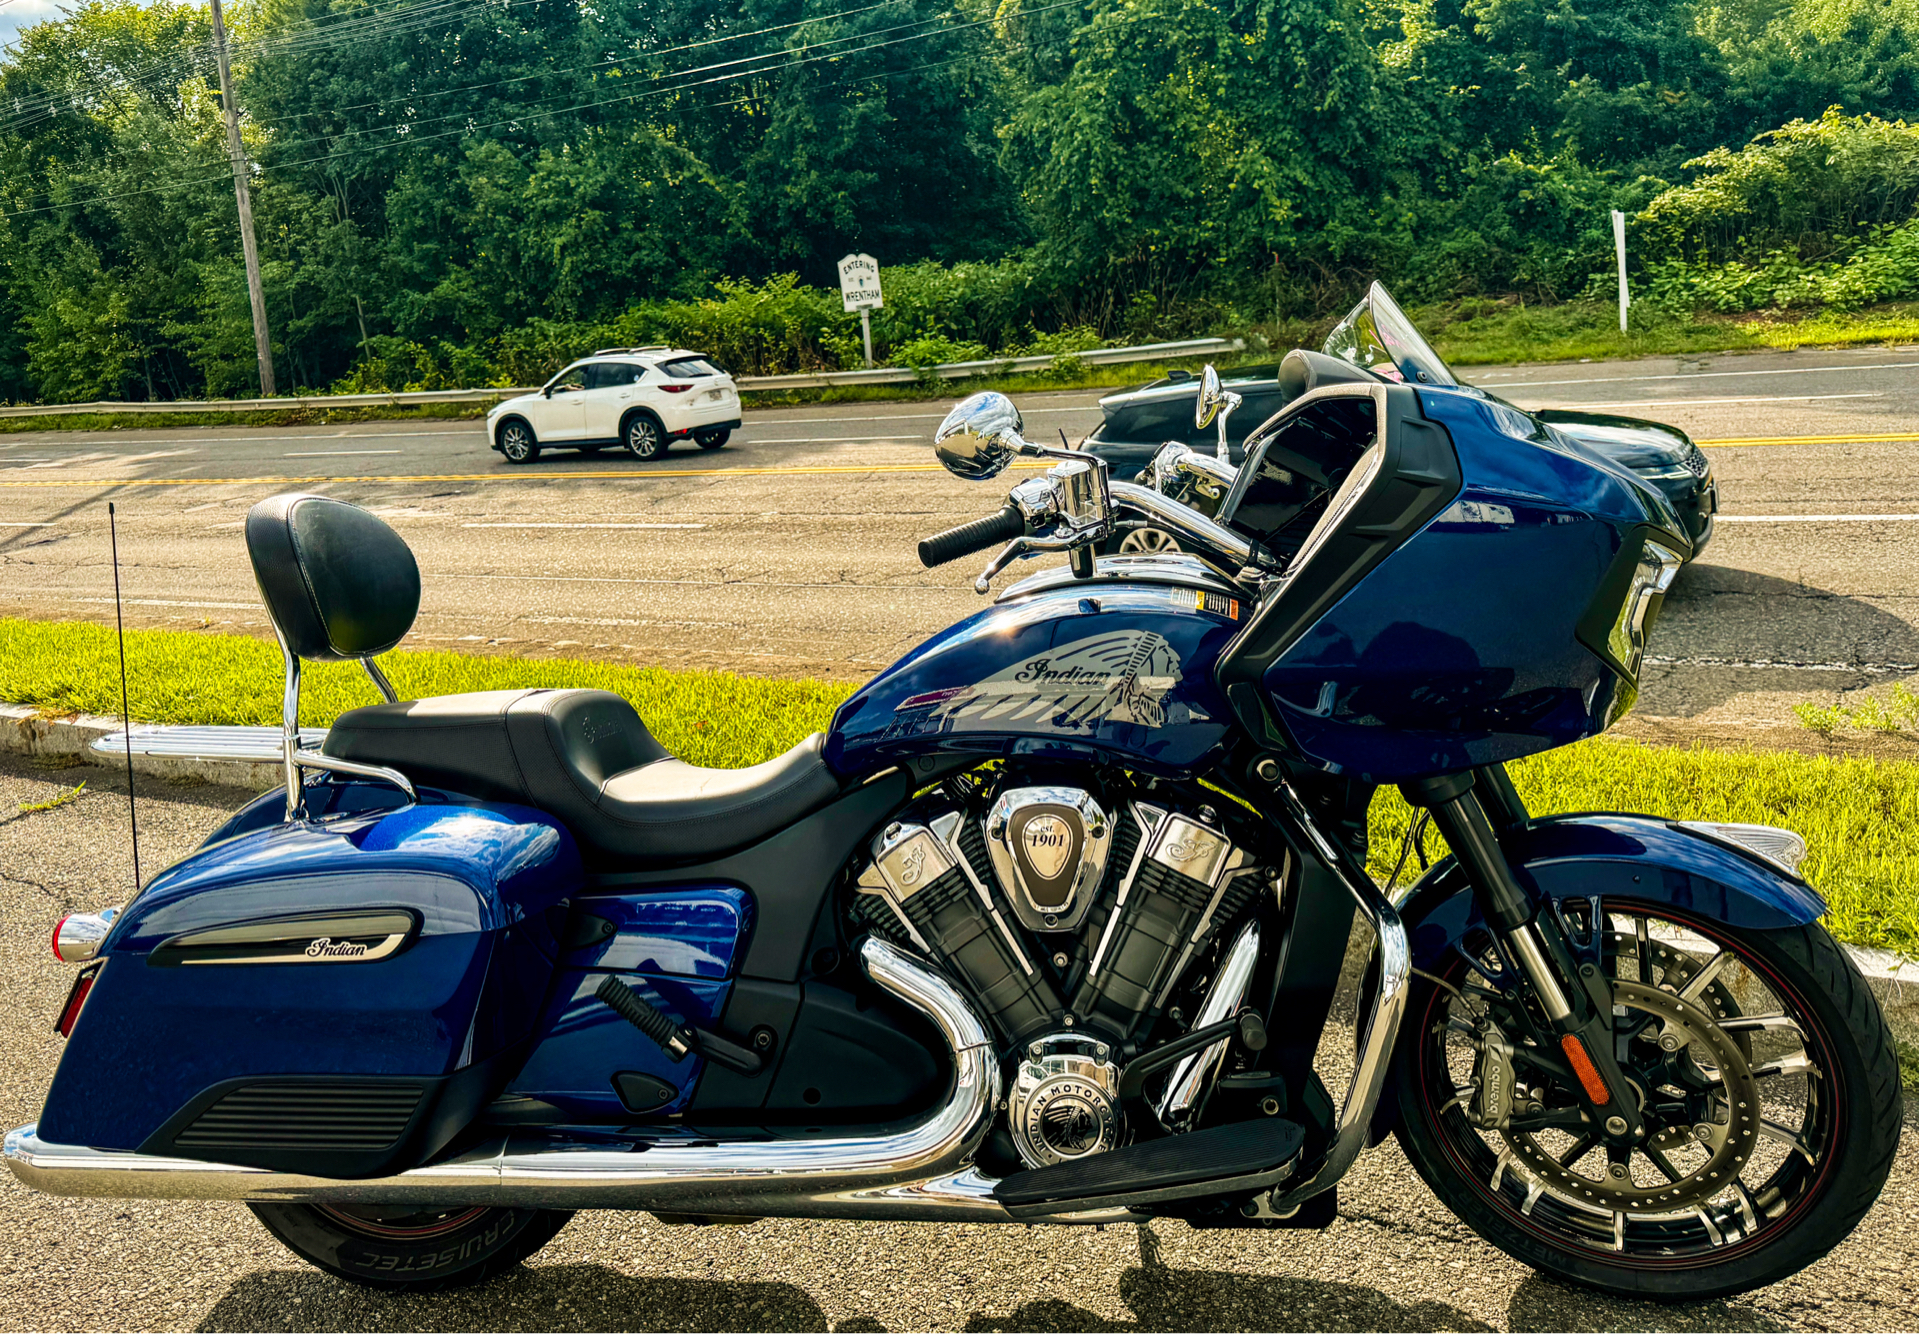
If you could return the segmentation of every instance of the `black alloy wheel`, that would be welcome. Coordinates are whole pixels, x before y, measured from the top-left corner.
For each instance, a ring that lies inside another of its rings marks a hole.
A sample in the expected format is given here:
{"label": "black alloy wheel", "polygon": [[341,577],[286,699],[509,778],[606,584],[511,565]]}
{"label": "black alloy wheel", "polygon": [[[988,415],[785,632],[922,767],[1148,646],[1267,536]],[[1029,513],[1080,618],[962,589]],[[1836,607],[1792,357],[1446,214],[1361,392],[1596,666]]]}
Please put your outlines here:
{"label": "black alloy wheel", "polygon": [[499,429],[499,441],[501,452],[509,464],[520,465],[531,464],[538,460],[541,450],[530,425],[515,417],[503,423]]}
{"label": "black alloy wheel", "polygon": [[[1402,1114],[1399,1140],[1422,1177],[1462,1221],[1515,1259],[1560,1279],[1628,1298],[1686,1302],[1727,1296],[1777,1281],[1818,1260],[1848,1235],[1880,1193],[1898,1143],[1902,1103],[1897,1056],[1883,1014],[1853,963],[1821,927],[1736,930],[1663,906],[1624,901],[1566,900],[1562,905],[1578,955],[1613,980],[1615,1056],[1637,1093],[1648,1138],[1627,1148],[1606,1144],[1589,1123],[1563,1062],[1519,1035],[1511,1004],[1522,989],[1482,931],[1436,973],[1414,979],[1393,1076]],[[1505,1090],[1495,1104],[1483,1090]]]}
{"label": "black alloy wheel", "polygon": [[480,1283],[512,1268],[542,1248],[572,1218],[571,1212],[517,1207],[472,1206],[433,1210],[402,1206],[322,1205],[252,1203],[249,1207],[276,1238],[307,1262],[331,1274],[365,1286],[398,1291],[425,1292]]}
{"label": "black alloy wheel", "polygon": [[723,447],[728,443],[731,433],[729,429],[699,431],[695,433],[695,441],[700,448],[706,450],[715,450]]}
{"label": "black alloy wheel", "polygon": [[624,446],[631,456],[639,460],[647,461],[657,458],[666,451],[666,443],[661,425],[657,420],[647,413],[636,413],[627,420],[624,435]]}

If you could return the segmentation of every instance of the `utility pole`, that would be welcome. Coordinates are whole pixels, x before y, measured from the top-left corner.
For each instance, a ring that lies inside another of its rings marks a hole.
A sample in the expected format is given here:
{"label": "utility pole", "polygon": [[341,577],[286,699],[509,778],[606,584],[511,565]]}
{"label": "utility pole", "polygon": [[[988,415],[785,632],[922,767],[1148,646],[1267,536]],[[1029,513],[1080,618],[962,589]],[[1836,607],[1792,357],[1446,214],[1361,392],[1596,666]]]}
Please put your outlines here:
{"label": "utility pole", "polygon": [[214,41],[236,196],[258,363],[261,394],[269,398],[276,394],[270,340],[252,212],[246,165],[231,75],[221,0],[210,0]]}

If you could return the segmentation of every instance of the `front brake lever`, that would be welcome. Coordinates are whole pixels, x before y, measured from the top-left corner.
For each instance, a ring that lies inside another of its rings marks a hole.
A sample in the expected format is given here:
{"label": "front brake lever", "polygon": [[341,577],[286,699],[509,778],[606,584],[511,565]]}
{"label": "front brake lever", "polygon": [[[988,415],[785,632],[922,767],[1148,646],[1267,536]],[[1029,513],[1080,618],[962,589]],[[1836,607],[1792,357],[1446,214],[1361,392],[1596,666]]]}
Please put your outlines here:
{"label": "front brake lever", "polygon": [[974,585],[977,594],[984,595],[990,590],[991,580],[1015,559],[1031,554],[1070,550],[1084,540],[1085,534],[1074,536],[1048,538],[1024,536],[1009,541],[981,573]]}

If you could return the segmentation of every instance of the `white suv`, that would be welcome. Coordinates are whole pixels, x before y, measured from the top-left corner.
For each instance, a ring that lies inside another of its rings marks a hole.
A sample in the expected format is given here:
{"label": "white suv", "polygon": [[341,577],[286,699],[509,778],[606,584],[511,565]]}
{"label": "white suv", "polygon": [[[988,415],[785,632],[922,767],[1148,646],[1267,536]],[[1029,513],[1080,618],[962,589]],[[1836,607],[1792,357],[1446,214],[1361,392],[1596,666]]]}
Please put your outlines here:
{"label": "white suv", "polygon": [[672,440],[690,437],[703,449],[719,449],[741,425],[739,394],[733,378],[700,353],[666,347],[604,349],[565,368],[537,392],[504,401],[489,412],[487,422],[491,445],[511,464],[532,464],[546,447],[575,448],[591,454],[609,446],[622,446],[637,459],[650,460],[663,454]]}

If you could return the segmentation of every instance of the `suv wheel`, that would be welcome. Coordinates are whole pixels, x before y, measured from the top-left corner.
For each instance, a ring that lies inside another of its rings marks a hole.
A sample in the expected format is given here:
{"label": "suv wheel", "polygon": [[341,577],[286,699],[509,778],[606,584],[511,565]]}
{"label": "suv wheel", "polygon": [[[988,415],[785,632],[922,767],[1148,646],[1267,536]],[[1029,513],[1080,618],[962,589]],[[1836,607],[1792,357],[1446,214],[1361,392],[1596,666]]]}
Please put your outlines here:
{"label": "suv wheel", "polygon": [[518,419],[511,419],[501,425],[499,432],[499,442],[501,451],[508,463],[518,465],[530,464],[538,460],[541,451],[534,433],[528,424]]}
{"label": "suv wheel", "polygon": [[652,460],[665,452],[666,446],[662,429],[658,421],[646,413],[636,413],[627,420],[624,435],[624,446],[634,458],[644,461]]}
{"label": "suv wheel", "polygon": [[699,431],[695,435],[696,442],[701,449],[710,450],[718,449],[724,446],[730,438],[730,430],[726,429]]}

